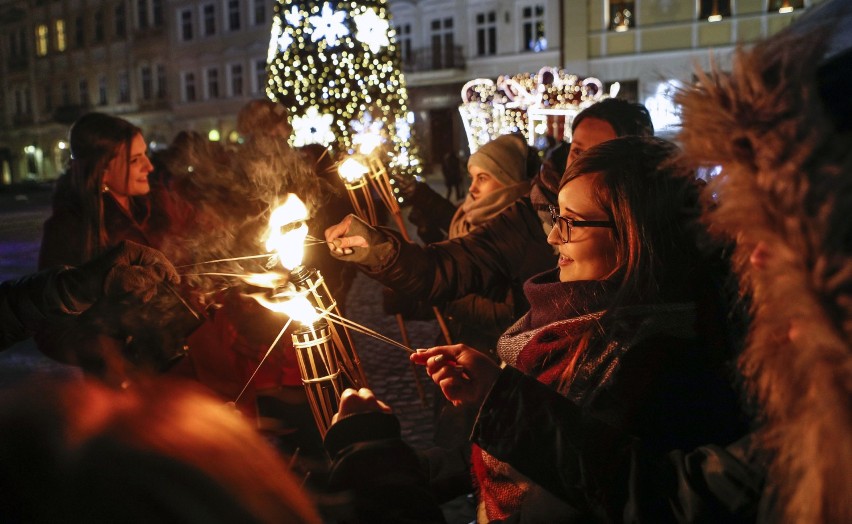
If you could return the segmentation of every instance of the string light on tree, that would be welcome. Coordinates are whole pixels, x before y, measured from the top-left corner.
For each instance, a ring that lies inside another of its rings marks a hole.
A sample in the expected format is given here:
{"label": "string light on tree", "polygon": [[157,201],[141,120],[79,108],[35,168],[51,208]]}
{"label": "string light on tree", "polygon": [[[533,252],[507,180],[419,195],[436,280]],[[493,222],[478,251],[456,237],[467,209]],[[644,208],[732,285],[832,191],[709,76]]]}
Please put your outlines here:
{"label": "string light on tree", "polygon": [[423,170],[411,131],[413,116],[407,109],[407,93],[394,33],[386,0],[330,0],[310,1],[278,0],[275,6],[268,58],[268,78],[267,93],[270,98],[287,105],[293,120],[293,145],[316,143],[330,144],[337,152],[352,154],[359,149],[366,135],[375,143],[374,134],[381,136],[379,154],[394,176],[415,176]]}

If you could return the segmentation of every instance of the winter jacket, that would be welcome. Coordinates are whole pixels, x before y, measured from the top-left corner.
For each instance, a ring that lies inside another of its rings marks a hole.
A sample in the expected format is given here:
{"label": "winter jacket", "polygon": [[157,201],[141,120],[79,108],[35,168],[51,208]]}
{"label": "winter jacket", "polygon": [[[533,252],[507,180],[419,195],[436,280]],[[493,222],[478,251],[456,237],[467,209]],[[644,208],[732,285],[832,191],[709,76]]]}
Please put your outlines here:
{"label": "winter jacket", "polygon": [[[135,302],[109,299],[99,301],[81,315],[59,319],[35,334],[36,345],[45,354],[59,361],[79,366],[88,372],[102,376],[117,374],[114,378],[120,379],[128,363],[158,370],[166,368],[183,355],[185,336],[199,325],[200,319],[196,313],[174,289],[165,284],[160,294],[153,300],[141,307]],[[87,262],[84,248],[86,231],[90,226],[80,207],[76,205],[63,177],[57,184],[52,214],[45,223],[39,258],[39,268],[47,268],[64,265],[77,266]],[[159,247],[160,226],[154,227],[148,217],[147,205],[135,207],[140,213],[132,217],[108,194],[103,196],[103,223],[106,228],[109,247],[127,239],[150,247]]]}
{"label": "winter jacket", "polygon": [[77,270],[61,267],[47,270],[12,281],[0,282],[0,350],[30,336],[47,322],[59,315],[77,315],[89,308],[97,297],[81,297],[69,294],[63,282],[65,273]]}
{"label": "winter jacket", "polygon": [[[423,246],[404,241],[399,234],[389,229],[380,229],[389,247],[389,254],[378,261],[361,266],[364,272],[403,295],[425,300],[437,305],[475,293],[488,293],[509,287],[514,297],[514,317],[520,317],[529,307],[523,296],[523,284],[526,279],[547,269],[555,267],[557,258],[552,248],[547,242],[539,219],[528,197],[523,197],[508,207],[497,217],[464,237]],[[476,314],[486,316],[494,312],[483,311]]]}
{"label": "winter jacket", "polygon": [[[688,303],[625,306],[605,317],[598,307],[607,303],[609,294],[606,282],[558,282],[556,269],[530,279],[525,288],[532,305],[531,311],[501,337],[497,352],[509,364],[481,407],[474,431],[474,440],[486,453],[474,454],[474,466],[489,518],[535,522],[551,514],[551,522],[616,521],[625,504],[606,490],[618,489],[618,482],[598,485],[584,475],[605,475],[622,450],[608,448],[607,442],[596,439],[597,453],[582,457],[603,471],[580,468],[576,456],[563,452],[565,435],[574,435],[575,426],[560,426],[564,414],[575,412],[600,421],[639,439],[647,452],[660,454],[677,449],[692,449],[703,444],[727,445],[747,431],[722,353],[697,335],[695,305]],[[559,392],[570,402],[544,400],[556,398],[539,394],[534,403],[526,401],[526,383],[534,380]],[[589,329],[602,322],[603,334],[593,335],[578,359],[573,360]],[[568,376],[565,369],[574,361],[574,368]]]}

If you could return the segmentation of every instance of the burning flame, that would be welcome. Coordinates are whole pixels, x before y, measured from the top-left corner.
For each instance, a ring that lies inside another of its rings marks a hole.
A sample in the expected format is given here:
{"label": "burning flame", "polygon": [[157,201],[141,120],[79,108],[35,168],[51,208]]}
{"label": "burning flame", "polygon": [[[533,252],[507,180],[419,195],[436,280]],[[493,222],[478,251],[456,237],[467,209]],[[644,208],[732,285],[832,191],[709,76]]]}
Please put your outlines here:
{"label": "burning flame", "polygon": [[304,243],[308,233],[308,228],[305,221],[308,217],[308,211],[304,204],[296,195],[290,193],[284,203],[275,209],[270,218],[268,236],[266,243],[266,250],[276,252],[283,267],[290,271],[301,264],[304,254]]}
{"label": "burning flame", "polygon": [[351,157],[341,163],[338,169],[340,177],[349,184],[353,184],[361,180],[369,170],[366,166],[357,160]]}
{"label": "burning flame", "polygon": [[248,284],[256,287],[267,288],[275,288],[281,285],[281,283],[287,281],[286,275],[282,273],[273,271],[262,273],[249,273],[241,278],[242,280]]}
{"label": "burning flame", "polygon": [[271,300],[263,293],[256,293],[249,296],[255,299],[258,303],[270,310],[280,313],[284,313],[295,321],[307,326],[312,324],[319,320],[321,316],[310,302],[304,295],[298,294],[289,296],[285,299],[278,299],[279,295],[275,295],[276,300]]}

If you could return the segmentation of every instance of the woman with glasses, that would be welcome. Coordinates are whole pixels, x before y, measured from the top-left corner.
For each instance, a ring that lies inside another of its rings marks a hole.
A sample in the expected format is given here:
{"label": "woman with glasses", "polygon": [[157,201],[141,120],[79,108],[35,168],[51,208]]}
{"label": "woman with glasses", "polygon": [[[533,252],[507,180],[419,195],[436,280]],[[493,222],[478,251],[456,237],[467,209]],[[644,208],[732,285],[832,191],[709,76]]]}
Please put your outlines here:
{"label": "woman with glasses", "polygon": [[580,463],[569,449],[562,448],[567,433],[582,436],[582,429],[564,421],[579,412],[635,436],[652,452],[691,448],[706,443],[727,444],[743,433],[737,398],[726,372],[731,343],[725,333],[721,294],[714,288],[717,258],[702,253],[697,184],[675,164],[676,146],[656,138],[625,137],[601,144],[587,151],[568,168],[561,182],[548,241],[559,252],[558,267],[529,279],[524,288],[532,309],[503,334],[496,350],[505,364],[502,369],[485,356],[464,345],[444,346],[419,351],[411,360],[424,366],[450,402],[479,409],[474,431],[473,469],[479,490],[479,521],[508,520],[561,522],[600,519],[622,520],[618,504],[607,505],[620,495],[604,479],[609,468],[623,458],[604,441],[589,442],[591,462]]}

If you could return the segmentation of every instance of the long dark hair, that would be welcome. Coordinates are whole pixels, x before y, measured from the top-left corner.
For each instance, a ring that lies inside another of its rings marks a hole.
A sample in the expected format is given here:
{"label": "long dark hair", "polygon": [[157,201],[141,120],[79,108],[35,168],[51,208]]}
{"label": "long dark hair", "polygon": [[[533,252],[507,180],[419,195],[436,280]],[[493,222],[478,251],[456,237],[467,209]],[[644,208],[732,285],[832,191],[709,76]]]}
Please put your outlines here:
{"label": "long dark hair", "polygon": [[613,222],[616,251],[616,269],[605,279],[613,283],[613,296],[603,316],[580,338],[576,350],[563,374],[561,388],[568,387],[583,354],[594,348],[604,348],[619,331],[612,329],[626,306],[672,303],[695,303],[697,308],[695,328],[698,336],[719,348],[719,356],[723,357],[732,347],[731,333],[726,326],[726,312],[729,305],[720,284],[724,279],[726,267],[718,249],[713,248],[700,221],[700,182],[681,164],[678,147],[660,138],[629,136],[608,141],[587,150],[567,170],[560,183],[560,190],[569,181],[582,176],[594,176],[595,200]]}
{"label": "long dark hair", "polygon": [[674,144],[658,138],[629,136],[608,141],[589,149],[568,168],[560,183],[560,189],[568,182],[581,176],[594,176],[595,198],[601,209],[605,210],[615,225],[616,263],[617,268],[611,278],[617,284],[616,305],[661,303],[689,299],[693,290],[690,284],[695,274],[696,264],[703,257],[698,248],[701,229],[698,219],[700,215],[699,186],[695,178],[686,174],[677,161],[679,150]]}
{"label": "long dark hair", "polygon": [[130,153],[132,141],[137,134],[141,134],[141,129],[124,119],[97,112],[84,115],[72,125],[69,135],[71,157],[69,173],[71,193],[77,202],[87,223],[83,249],[83,261],[95,256],[106,247],[108,242],[104,220],[102,193],[104,188],[104,174],[110,162],[119,152],[124,145],[126,172],[125,176],[129,178]]}

